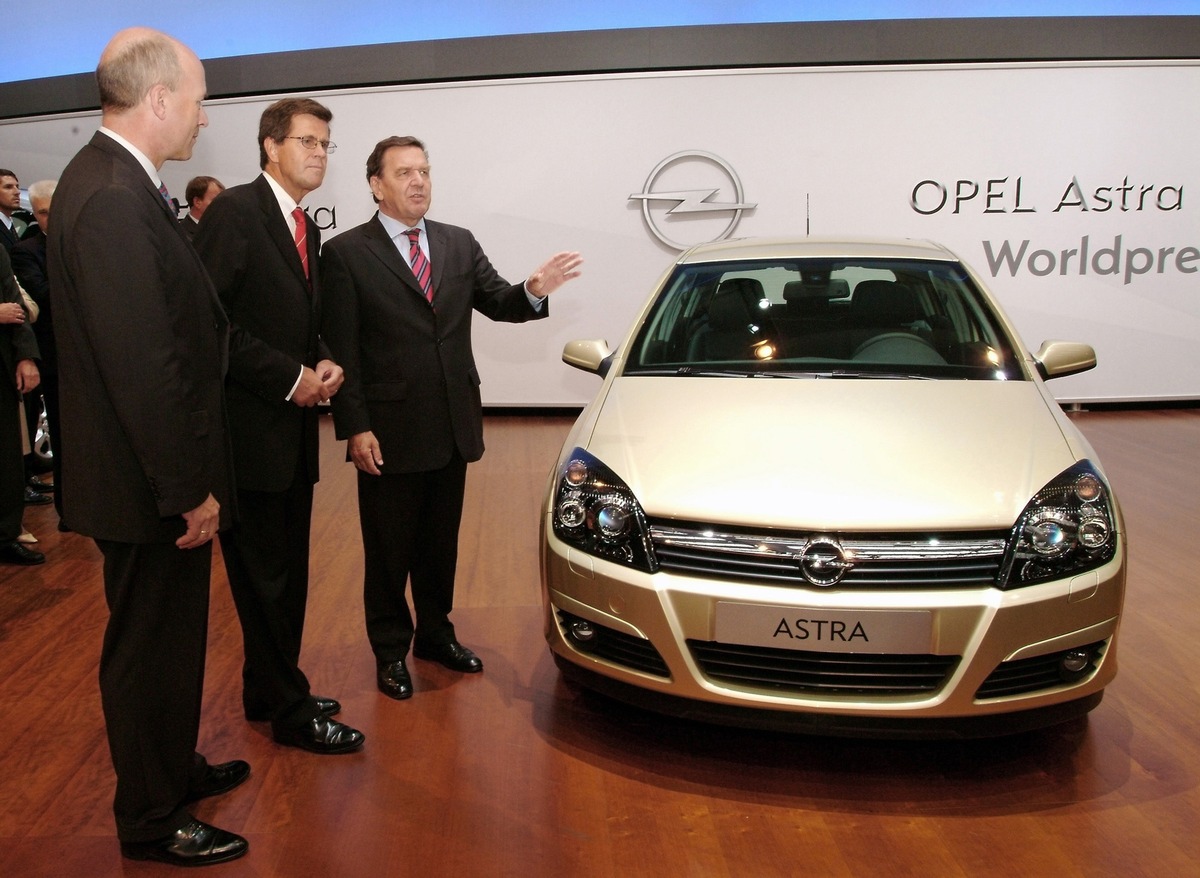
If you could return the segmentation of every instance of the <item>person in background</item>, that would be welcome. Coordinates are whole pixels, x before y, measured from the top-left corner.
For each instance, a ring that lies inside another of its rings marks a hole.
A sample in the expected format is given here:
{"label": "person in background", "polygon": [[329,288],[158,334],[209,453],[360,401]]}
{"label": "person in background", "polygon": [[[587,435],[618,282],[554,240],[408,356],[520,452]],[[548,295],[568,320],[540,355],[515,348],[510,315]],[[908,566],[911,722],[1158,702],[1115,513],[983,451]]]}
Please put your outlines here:
{"label": "person in background", "polygon": [[13,216],[20,208],[20,185],[16,174],[11,170],[0,168],[0,244],[10,255],[13,248],[20,239],[25,230],[23,225]]}
{"label": "person in background", "polygon": [[[471,315],[476,310],[493,321],[522,322],[547,316],[545,297],[579,274],[580,254],[561,251],[521,283],[512,285],[498,275],[469,230],[426,219],[432,192],[429,159],[423,143],[414,137],[390,137],[378,143],[367,160],[366,175],[378,211],[371,220],[328,241],[322,255],[322,281],[326,297],[325,338],[345,369],[347,381],[332,403],[337,436],[348,441],[348,457],[358,469],[358,499],[365,560],[364,600],[368,638],[377,661],[377,688],[392,699],[410,698],[414,690],[405,660],[411,645],[414,656],[466,674],[482,672],[482,659],[459,642],[450,619],[467,464],[483,455],[480,380],[471,349]],[[404,593],[410,578],[415,622]]]}
{"label": "person in background", "polygon": [[35,390],[39,380],[37,343],[28,322],[7,249],[0,247],[0,390],[0,561],[28,565],[44,563],[46,556],[22,544],[25,476],[21,436],[25,428],[20,413],[21,395]]}
{"label": "person in background", "polygon": [[18,280],[37,307],[38,315],[32,326],[40,354],[39,366],[41,381],[37,390],[25,396],[25,415],[28,432],[31,442],[36,435],[40,412],[45,406],[52,458],[53,482],[48,483],[40,476],[32,453],[25,455],[27,482],[24,502],[53,502],[61,520],[62,511],[60,495],[54,492],[61,478],[61,454],[59,428],[57,362],[46,260],[46,246],[52,199],[57,180],[40,180],[30,185],[28,195],[37,223],[34,234],[20,241],[12,250],[12,265]]}
{"label": "person in background", "polygon": [[105,47],[96,70],[102,113],[101,128],[70,162],[59,179],[47,249],[60,376],[63,458],[62,502],[65,520],[76,532],[94,539],[102,555],[105,596],[110,614],[101,649],[99,682],[106,730],[116,776],[113,810],[123,857],[189,867],[224,862],[246,854],[247,839],[194,818],[188,804],[232,789],[247,780],[251,767],[241,759],[212,765],[196,752],[205,666],[212,546],[217,530],[233,523],[235,503],[224,392],[229,325],[206,271],[179,230],[160,169],[167,160],[187,161],[207,120],[205,70],[194,52],[166,34],[140,27],[120,31]]}
{"label": "person in background", "polygon": [[180,227],[189,238],[193,238],[199,223],[207,207],[217,195],[224,191],[224,185],[214,177],[201,175],[192,178],[187,185],[185,192],[188,209],[188,215],[179,220]]}

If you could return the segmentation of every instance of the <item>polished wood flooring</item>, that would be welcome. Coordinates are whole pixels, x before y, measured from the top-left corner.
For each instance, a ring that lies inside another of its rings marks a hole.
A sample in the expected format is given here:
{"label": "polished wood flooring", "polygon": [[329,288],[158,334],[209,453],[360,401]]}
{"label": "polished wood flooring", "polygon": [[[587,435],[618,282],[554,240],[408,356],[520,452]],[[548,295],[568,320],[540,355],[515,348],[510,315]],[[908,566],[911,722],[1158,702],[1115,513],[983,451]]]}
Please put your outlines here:
{"label": "polished wood flooring", "polygon": [[[324,467],[313,523],[312,589],[303,663],[316,692],[342,700],[344,720],[366,732],[367,746],[358,754],[324,758],[273,744],[265,724],[247,724],[239,714],[240,635],[219,559],[215,569],[201,748],[212,760],[249,759],[254,774],[242,788],[194,807],[197,816],[248,836],[251,853],[211,874],[291,878],[438,876],[671,876],[762,878],[773,876],[1055,876],[1200,876],[1200,583],[1192,550],[1200,546],[1200,409],[1083,412],[1074,416],[1103,459],[1125,511],[1132,553],[1118,677],[1087,722],[1017,737],[970,743],[895,743],[766,734],[659,719],[576,691],[562,683],[542,639],[537,554],[537,513],[546,475],[572,419],[556,414],[495,414],[487,419],[488,455],[470,469],[456,617],[460,637],[484,658],[485,673],[466,677],[414,660],[416,697],[400,704],[377,694],[361,617],[361,563],[353,475],[328,422],[322,424]],[[54,512],[41,506],[25,516],[50,560],[38,568],[0,567],[0,876],[68,878],[171,873],[171,868],[121,860],[111,821],[112,776],[97,694],[97,658],[105,618],[98,551],[80,535],[56,533]]]}

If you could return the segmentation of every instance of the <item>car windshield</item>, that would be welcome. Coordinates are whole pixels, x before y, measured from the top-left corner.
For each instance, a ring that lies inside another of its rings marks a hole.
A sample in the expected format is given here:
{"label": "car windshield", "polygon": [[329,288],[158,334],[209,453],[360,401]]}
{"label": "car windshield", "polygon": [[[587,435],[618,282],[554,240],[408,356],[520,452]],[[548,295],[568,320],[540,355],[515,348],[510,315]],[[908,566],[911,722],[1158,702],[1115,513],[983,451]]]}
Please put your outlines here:
{"label": "car windshield", "polygon": [[630,350],[624,374],[735,375],[791,377],[879,377],[988,380],[1019,380],[1023,378],[1013,346],[985,298],[960,263],[893,259],[782,259],[680,265],[666,284]]}

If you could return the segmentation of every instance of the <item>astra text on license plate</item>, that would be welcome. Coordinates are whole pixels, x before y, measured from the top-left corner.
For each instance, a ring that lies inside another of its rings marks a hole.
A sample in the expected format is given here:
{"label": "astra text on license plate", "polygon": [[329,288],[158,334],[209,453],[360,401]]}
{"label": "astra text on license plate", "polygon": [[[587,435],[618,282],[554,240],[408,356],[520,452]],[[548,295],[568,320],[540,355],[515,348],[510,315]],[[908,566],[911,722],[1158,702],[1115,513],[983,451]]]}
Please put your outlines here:
{"label": "astra text on license plate", "polygon": [[715,617],[715,637],[718,642],[813,651],[859,653],[928,653],[931,647],[932,613],[924,610],[832,610],[717,602]]}

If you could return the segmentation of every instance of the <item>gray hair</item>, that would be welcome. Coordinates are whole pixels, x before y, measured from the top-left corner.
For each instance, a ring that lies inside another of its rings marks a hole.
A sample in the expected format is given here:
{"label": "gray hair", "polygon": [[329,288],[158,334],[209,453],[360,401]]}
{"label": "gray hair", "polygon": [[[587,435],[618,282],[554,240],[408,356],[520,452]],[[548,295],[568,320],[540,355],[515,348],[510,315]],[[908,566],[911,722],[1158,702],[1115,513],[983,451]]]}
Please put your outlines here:
{"label": "gray hair", "polygon": [[151,32],[127,38],[104,53],[96,70],[102,110],[127,110],[137,106],[152,87],[161,83],[173,92],[179,88],[183,77],[176,41],[164,34]]}
{"label": "gray hair", "polygon": [[57,185],[57,180],[40,180],[28,186],[28,196],[31,203],[34,201],[49,201],[51,200]]}

